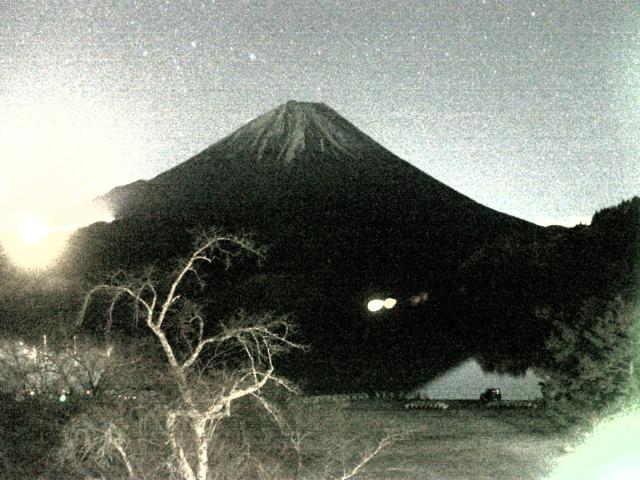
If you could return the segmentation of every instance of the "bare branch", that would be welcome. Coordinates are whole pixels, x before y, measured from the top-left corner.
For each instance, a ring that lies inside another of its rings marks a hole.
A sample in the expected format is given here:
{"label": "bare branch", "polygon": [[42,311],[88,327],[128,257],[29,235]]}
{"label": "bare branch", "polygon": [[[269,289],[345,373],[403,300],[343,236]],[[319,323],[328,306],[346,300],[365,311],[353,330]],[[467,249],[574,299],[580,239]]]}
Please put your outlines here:
{"label": "bare branch", "polygon": [[[230,251],[222,247],[226,242],[237,246],[242,250],[259,255],[260,251],[250,241],[247,237],[241,237],[222,235],[215,231],[202,235],[197,246],[185,263],[178,271],[170,287],[165,300],[162,305],[156,324],[160,328],[165,319],[167,313],[176,296],[176,291],[186,275],[191,272],[198,276],[194,266],[199,262],[212,263],[217,257],[215,252],[221,252],[227,259],[232,255]],[[202,283],[200,278],[196,278]]]}
{"label": "bare branch", "polygon": [[[247,350],[246,339],[251,338],[255,339],[260,338],[268,343],[271,351],[278,350],[279,344],[288,348],[303,348],[302,346],[288,339],[287,336],[291,329],[291,327],[286,317],[279,317],[273,320],[270,316],[254,317],[247,317],[241,310],[231,322],[240,325],[235,327],[222,324],[222,333],[199,341],[191,355],[182,363],[181,368],[183,370],[190,368],[196,361],[205,347],[211,344],[221,345],[227,343],[232,340],[236,340],[245,351],[250,360],[254,356]],[[260,355],[262,347],[254,347],[256,352]],[[284,331],[282,333],[277,333],[278,328]]]}
{"label": "bare branch", "polygon": [[387,436],[381,439],[375,449],[370,452],[366,453],[360,460],[358,464],[353,467],[349,472],[344,472],[340,479],[341,480],[346,480],[353,477],[366,465],[384,450],[397,441],[397,436]]}
{"label": "bare branch", "polygon": [[148,316],[152,316],[153,310],[151,306],[128,286],[102,284],[92,288],[85,296],[85,297],[76,325],[80,326],[84,320],[88,308],[94,295],[100,292],[105,292],[112,295],[110,306],[110,312],[112,309],[114,304],[121,296],[126,295],[133,299],[137,303],[143,306],[147,312]]}

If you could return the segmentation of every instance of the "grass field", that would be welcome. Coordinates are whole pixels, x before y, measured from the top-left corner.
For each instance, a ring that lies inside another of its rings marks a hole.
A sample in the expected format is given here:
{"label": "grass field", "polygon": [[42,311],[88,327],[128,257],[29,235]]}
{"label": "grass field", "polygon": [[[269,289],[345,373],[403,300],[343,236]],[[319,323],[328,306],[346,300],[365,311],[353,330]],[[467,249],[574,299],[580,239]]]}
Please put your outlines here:
{"label": "grass field", "polygon": [[[488,479],[513,480],[542,479],[549,473],[568,440],[560,435],[542,432],[541,411],[536,409],[489,409],[468,403],[444,410],[405,410],[403,403],[378,400],[365,400],[340,403],[329,403],[304,407],[313,410],[313,418],[323,418],[322,425],[312,441],[326,445],[336,444],[336,455],[355,451],[358,440],[366,437],[372,446],[373,439],[390,435],[405,435],[404,439],[393,444],[372,460],[365,470],[353,478],[368,479],[481,480]],[[341,446],[346,438],[355,440]],[[344,458],[345,464],[354,461]]]}
{"label": "grass field", "polygon": [[[550,472],[568,439],[557,434],[543,433],[542,410],[521,408],[505,409],[485,408],[474,402],[450,402],[451,408],[444,410],[406,410],[402,401],[371,399],[320,403],[316,404],[296,401],[288,403],[287,415],[302,435],[303,467],[296,471],[294,458],[279,458],[285,468],[277,469],[267,476],[250,477],[217,471],[217,478],[263,478],[271,480],[313,480],[339,478],[354,467],[367,452],[371,452],[382,438],[398,436],[397,441],[386,448],[352,478],[390,480],[422,479],[427,480],[543,480]],[[76,409],[57,403],[12,402],[5,398],[3,414],[0,418],[0,439],[4,445],[0,452],[0,478],[15,479],[38,478],[49,479],[75,478],[53,473],[51,462],[61,429]],[[243,425],[263,441],[256,444],[256,448],[274,446],[277,442],[273,422],[266,422],[253,408],[249,413],[238,410],[234,414],[248,421]],[[240,425],[231,418],[223,427],[223,439],[232,440],[233,425]],[[214,450],[219,449],[220,443],[214,443]]]}

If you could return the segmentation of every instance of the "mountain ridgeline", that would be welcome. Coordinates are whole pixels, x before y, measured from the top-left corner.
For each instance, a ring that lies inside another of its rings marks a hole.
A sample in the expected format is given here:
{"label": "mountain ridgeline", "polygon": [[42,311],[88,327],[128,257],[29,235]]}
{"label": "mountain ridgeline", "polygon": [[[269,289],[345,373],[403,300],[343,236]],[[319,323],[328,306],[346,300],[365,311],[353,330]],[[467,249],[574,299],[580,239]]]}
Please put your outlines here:
{"label": "mountain ridgeline", "polygon": [[[289,102],[267,112],[185,162],[153,178],[114,189],[95,201],[108,205],[117,219],[110,224],[94,224],[75,235],[64,269],[79,275],[162,262],[187,253],[192,239],[189,230],[215,225],[230,231],[252,232],[257,242],[269,248],[263,266],[243,264],[230,271],[228,281],[215,271],[202,298],[216,319],[239,307],[288,313],[300,327],[300,340],[311,348],[290,355],[281,362],[282,370],[312,391],[342,391],[371,388],[405,389],[427,380],[462,359],[474,354],[490,367],[517,372],[538,361],[550,322],[542,310],[563,308],[564,297],[555,289],[582,280],[588,290],[590,262],[573,263],[583,250],[595,249],[591,227],[544,228],[487,208],[452,189],[389,152],[326,105],[313,103]],[[398,298],[395,309],[373,314],[366,311],[366,301],[377,296]]]}

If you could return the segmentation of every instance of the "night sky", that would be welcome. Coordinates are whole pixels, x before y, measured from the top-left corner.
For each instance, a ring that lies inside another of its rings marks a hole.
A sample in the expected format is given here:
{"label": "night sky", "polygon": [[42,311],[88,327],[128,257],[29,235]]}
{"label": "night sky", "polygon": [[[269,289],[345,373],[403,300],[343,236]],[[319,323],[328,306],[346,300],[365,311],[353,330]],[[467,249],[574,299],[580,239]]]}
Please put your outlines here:
{"label": "night sky", "polygon": [[640,1],[541,2],[390,1],[214,1],[201,2],[119,1],[0,1],[0,210],[6,219],[8,210],[40,211],[94,197],[119,184],[153,176],[186,159],[258,115],[290,99],[325,102],[387,148],[453,188],[492,208],[542,224],[587,221],[594,211],[640,193]]}

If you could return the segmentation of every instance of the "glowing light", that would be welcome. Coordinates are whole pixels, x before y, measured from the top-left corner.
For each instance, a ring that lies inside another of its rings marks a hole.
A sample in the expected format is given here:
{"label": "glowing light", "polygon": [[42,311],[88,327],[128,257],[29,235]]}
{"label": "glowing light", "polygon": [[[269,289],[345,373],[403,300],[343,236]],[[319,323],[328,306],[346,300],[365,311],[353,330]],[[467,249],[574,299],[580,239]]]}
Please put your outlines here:
{"label": "glowing light", "polygon": [[380,310],[384,307],[384,301],[380,299],[376,299],[369,301],[367,305],[368,310],[372,312],[376,312]]}
{"label": "glowing light", "polygon": [[386,298],[383,303],[384,308],[386,309],[390,309],[394,307],[396,305],[397,301],[396,299],[392,298]]}
{"label": "glowing light", "polygon": [[371,312],[375,312],[379,311],[383,309],[391,309],[397,304],[397,300],[393,298],[387,298],[383,300],[381,299],[374,299],[369,301],[367,305],[367,309]]}
{"label": "glowing light", "polygon": [[31,245],[37,244],[44,240],[51,232],[50,226],[40,219],[32,216],[22,217],[18,222],[18,230],[20,235],[25,242]]}
{"label": "glowing light", "polygon": [[53,222],[44,220],[37,216],[29,214],[23,214],[0,230],[0,242],[11,261],[18,266],[30,270],[38,270],[48,267],[63,251],[70,235],[77,229],[99,221],[111,222],[114,218],[109,210],[101,206],[90,205],[76,208],[63,214]]}
{"label": "glowing light", "polygon": [[[116,185],[132,181],[128,158],[140,156],[146,147],[138,140],[144,136],[132,125],[126,122],[126,106],[93,96],[85,96],[51,88],[35,91],[21,82],[6,91],[9,102],[0,102],[0,157],[2,164],[2,177],[0,181],[0,244],[12,263],[27,270],[38,271],[49,267],[62,253],[70,235],[74,230],[97,221],[113,221],[113,216],[104,206],[86,205],[88,201]],[[16,217],[16,209],[29,214]],[[47,79],[47,72],[41,72],[40,79]]]}
{"label": "glowing light", "polygon": [[0,241],[9,259],[15,264],[29,270],[45,268],[56,259],[64,247],[68,233],[58,231],[43,220],[33,215],[22,215],[14,222],[12,227],[5,227],[1,236]]}
{"label": "glowing light", "polygon": [[560,460],[556,469],[548,480],[626,480],[637,479],[640,471],[640,407],[605,421],[594,430],[586,439],[583,444],[578,446],[574,452]]}

